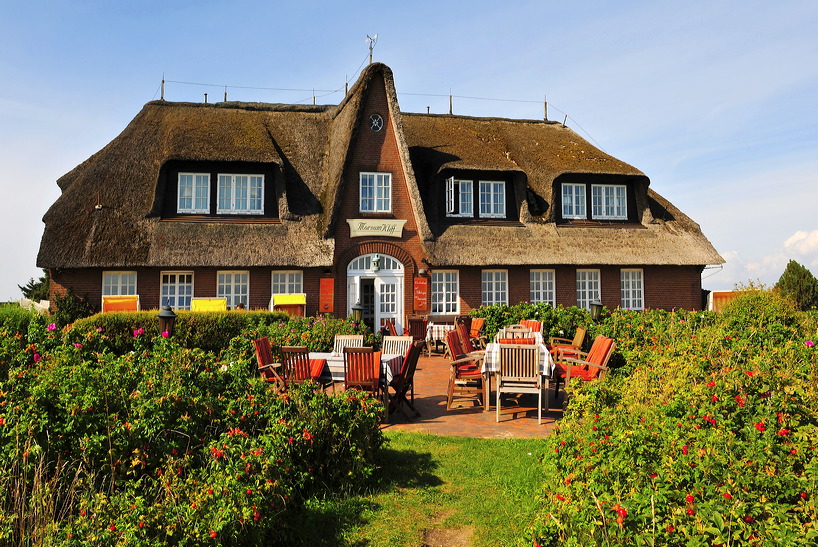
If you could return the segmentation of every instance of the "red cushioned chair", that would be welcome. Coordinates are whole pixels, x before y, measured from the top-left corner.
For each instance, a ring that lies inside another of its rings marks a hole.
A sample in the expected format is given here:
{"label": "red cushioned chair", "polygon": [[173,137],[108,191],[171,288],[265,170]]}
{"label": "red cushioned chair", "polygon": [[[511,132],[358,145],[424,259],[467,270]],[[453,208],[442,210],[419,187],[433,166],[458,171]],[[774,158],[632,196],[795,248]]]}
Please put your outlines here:
{"label": "red cushioned chair", "polygon": [[531,329],[531,332],[541,332],[542,325],[540,321],[536,320],[523,320],[519,323],[523,326]]}
{"label": "red cushioned chair", "polygon": [[558,385],[561,379],[564,379],[564,385],[567,386],[571,377],[578,377],[586,381],[604,377],[608,370],[607,364],[615,348],[615,343],[612,339],[598,334],[588,353],[572,349],[558,350],[555,360],[555,366],[553,378],[555,382],[555,396],[558,391]]}
{"label": "red cushioned chair", "polygon": [[584,327],[577,327],[575,335],[573,339],[569,339],[556,337],[552,337],[549,339],[548,346],[553,358],[556,360],[558,351],[563,350],[563,356],[577,358],[577,350],[581,350],[587,332]]}
{"label": "red cushioned chair", "polygon": [[473,346],[477,349],[484,349],[486,345],[485,335],[483,331],[485,326],[485,318],[473,318],[471,324],[469,335]]}
{"label": "red cushioned chair", "polygon": [[326,359],[310,359],[308,350],[306,346],[283,346],[281,348],[285,386],[289,383],[300,383],[308,381],[312,381],[318,384],[323,389],[333,384],[332,380],[323,376],[323,372],[326,365]]}
{"label": "red cushioned chair", "polygon": [[471,399],[480,401],[484,410],[487,403],[483,396],[483,385],[484,379],[481,369],[486,352],[475,352],[467,355],[461,343],[460,335],[456,329],[446,333],[446,343],[454,359],[450,362],[450,374],[447,393],[447,410],[451,410],[454,397],[467,397]]}
{"label": "red cushioned chair", "polygon": [[286,383],[281,374],[283,373],[279,363],[274,363],[270,344],[268,337],[264,337],[254,340],[255,351],[256,355],[259,373],[267,382],[274,383],[280,389],[285,389]]}

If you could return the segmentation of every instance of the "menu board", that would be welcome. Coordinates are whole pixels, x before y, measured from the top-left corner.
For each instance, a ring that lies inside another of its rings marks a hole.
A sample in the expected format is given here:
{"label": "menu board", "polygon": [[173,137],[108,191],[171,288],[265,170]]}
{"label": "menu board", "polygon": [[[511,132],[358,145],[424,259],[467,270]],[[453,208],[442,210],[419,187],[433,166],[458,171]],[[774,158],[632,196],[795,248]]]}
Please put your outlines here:
{"label": "menu board", "polygon": [[427,311],[428,307],[428,279],[423,277],[414,277],[414,307],[415,311]]}
{"label": "menu board", "polygon": [[318,314],[327,313],[334,313],[334,278],[320,278],[319,303],[319,307]]}

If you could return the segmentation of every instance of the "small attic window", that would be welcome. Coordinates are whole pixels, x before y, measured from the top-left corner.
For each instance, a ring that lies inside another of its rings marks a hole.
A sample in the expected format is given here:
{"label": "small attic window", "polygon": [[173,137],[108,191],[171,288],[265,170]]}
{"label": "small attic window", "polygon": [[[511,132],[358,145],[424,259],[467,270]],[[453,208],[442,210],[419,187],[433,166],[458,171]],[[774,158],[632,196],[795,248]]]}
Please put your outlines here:
{"label": "small attic window", "polygon": [[179,173],[178,180],[177,213],[204,214],[208,214],[210,207],[210,175],[207,173]]}

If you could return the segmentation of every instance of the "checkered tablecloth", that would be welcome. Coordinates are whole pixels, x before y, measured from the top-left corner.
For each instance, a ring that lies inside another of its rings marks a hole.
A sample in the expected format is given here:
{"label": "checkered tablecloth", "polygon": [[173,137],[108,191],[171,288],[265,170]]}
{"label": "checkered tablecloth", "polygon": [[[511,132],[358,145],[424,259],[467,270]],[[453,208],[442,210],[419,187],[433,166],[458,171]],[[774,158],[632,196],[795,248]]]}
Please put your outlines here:
{"label": "checkered tablecloth", "polygon": [[[529,338],[533,337],[535,339],[535,343],[539,345],[543,344],[543,337],[541,332],[534,332],[525,334],[525,337]],[[499,339],[500,333],[498,332],[494,338],[494,342],[497,343]]]}
{"label": "checkered tablecloth", "polygon": [[[310,352],[310,359],[326,359],[326,366],[322,375],[323,378],[331,379],[339,382],[344,380],[344,359],[342,354],[329,353],[323,352]],[[398,373],[403,362],[403,355],[395,354],[381,354],[381,368],[382,376],[386,379],[387,383],[390,382],[394,374]]]}
{"label": "checkered tablecloth", "polygon": [[445,342],[446,333],[454,329],[456,325],[449,323],[440,323],[442,324],[429,323],[427,327],[427,335],[426,340],[431,342],[438,341]]}
{"label": "checkered tablecloth", "polygon": [[[483,363],[482,372],[487,373],[496,373],[499,369],[499,357],[500,343],[488,343],[486,349],[485,359]],[[540,357],[540,373],[546,376],[551,377],[554,367],[554,362],[549,351],[544,344],[538,344],[535,346],[539,349]]]}

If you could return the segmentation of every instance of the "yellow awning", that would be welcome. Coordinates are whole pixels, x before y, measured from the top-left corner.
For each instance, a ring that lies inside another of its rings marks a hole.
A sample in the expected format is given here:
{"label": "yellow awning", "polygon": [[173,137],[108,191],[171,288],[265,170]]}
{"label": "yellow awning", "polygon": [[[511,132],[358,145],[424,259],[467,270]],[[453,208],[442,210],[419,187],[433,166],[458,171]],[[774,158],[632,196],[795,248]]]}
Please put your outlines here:
{"label": "yellow awning", "polygon": [[139,311],[139,295],[127,295],[125,296],[103,296],[103,303],[102,310],[103,312],[124,311]]}
{"label": "yellow awning", "polygon": [[191,311],[204,312],[223,311],[227,311],[226,298],[191,298]]}
{"label": "yellow awning", "polygon": [[306,294],[302,293],[297,294],[277,294],[273,295],[273,302],[274,306],[277,305],[299,305],[297,304],[306,305]]}

